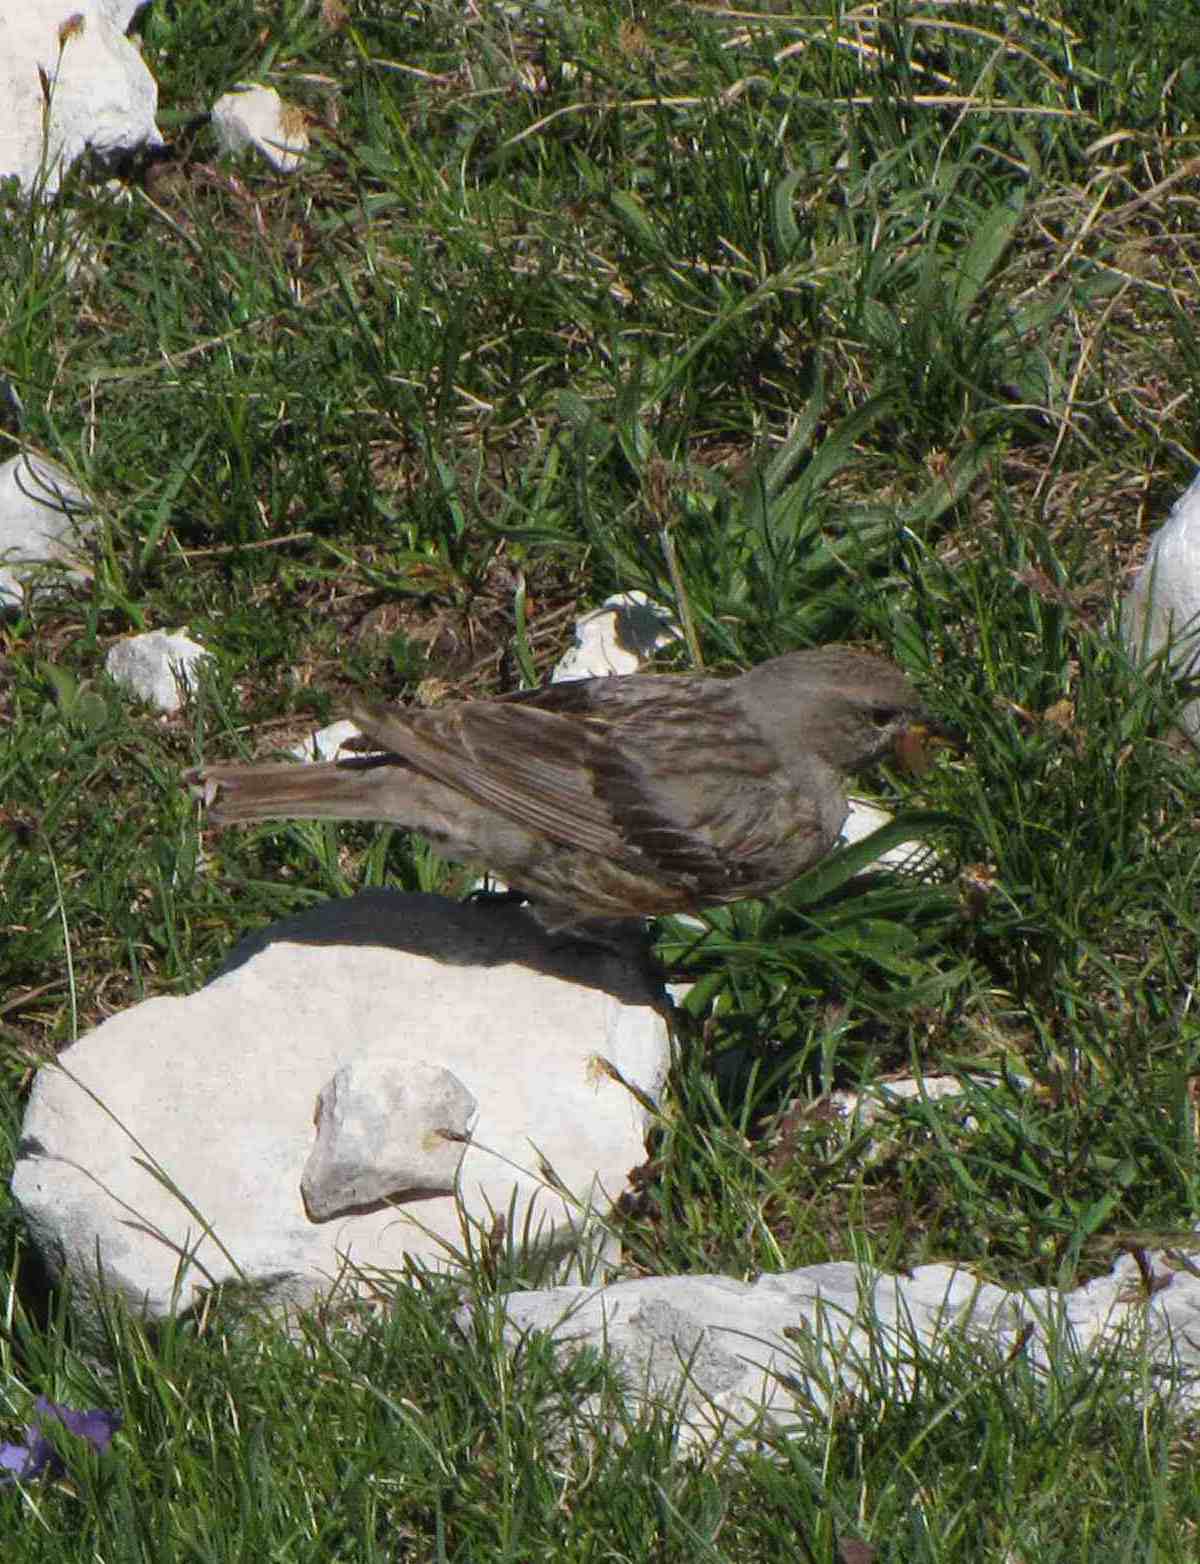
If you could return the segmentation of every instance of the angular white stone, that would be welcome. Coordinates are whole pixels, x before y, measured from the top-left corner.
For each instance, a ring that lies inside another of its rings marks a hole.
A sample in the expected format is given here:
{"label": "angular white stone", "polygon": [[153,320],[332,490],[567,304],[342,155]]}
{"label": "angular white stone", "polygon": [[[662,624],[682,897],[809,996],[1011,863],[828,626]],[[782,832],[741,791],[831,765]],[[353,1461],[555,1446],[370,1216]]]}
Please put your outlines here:
{"label": "angular white stone", "polygon": [[154,631],[132,636],[116,643],[109,649],[105,659],[105,669],[113,680],[159,710],[169,714],[181,709],[185,695],[194,684],[198,668],[211,654],[184,634]]}
{"label": "angular white stone", "polygon": [[346,741],[360,736],[361,730],[350,720],[340,720],[315,732],[304,742],[290,748],[288,753],[303,761],[327,761],[336,759]]}
{"label": "angular white stone", "polygon": [[218,99],[211,111],[212,125],[222,151],[236,154],[252,146],[280,173],[290,173],[302,163],[309,141],[301,111],[283,102],[275,89],[253,84],[242,85]]}
{"label": "angular white stone", "polygon": [[[921,1103],[952,1105],[967,1096],[970,1089],[989,1090],[997,1084],[995,1077],[980,1074],[970,1077],[970,1088],[960,1076],[929,1075],[884,1079],[871,1083],[860,1091],[833,1090],[820,1100],[820,1104],[835,1111],[842,1122],[848,1141],[877,1126],[883,1130],[882,1136],[874,1136],[858,1151],[865,1163],[871,1164],[891,1156],[893,1148],[887,1137],[888,1124],[896,1110]],[[1005,1077],[1010,1084],[1022,1090],[1032,1087],[1030,1079],[1010,1073]],[[976,1120],[968,1114],[963,1119],[964,1129],[976,1128]]]}
{"label": "angular white stone", "polygon": [[581,616],[575,624],[575,646],[565,654],[552,673],[552,682],[635,672],[658,650],[679,638],[680,631],[669,609],[652,601],[643,591],[631,591],[610,596],[600,607]]}
{"label": "angular white stone", "polygon": [[[849,798],[848,813],[840,834],[846,843],[854,844],[891,822],[894,817],[878,806],[860,798]],[[916,841],[901,843],[883,852],[871,867],[902,869],[912,872],[932,867],[936,857],[931,849]]]}
{"label": "angular white stone", "polygon": [[100,0],[0,0],[0,178],[16,175],[23,189],[55,193],[66,170],[87,150],[108,159],[162,143],[155,122],[157,86],[136,47],[123,34],[140,5]]}
{"label": "angular white stone", "polygon": [[[152,1316],[190,1307],[212,1283],[244,1276],[277,1301],[311,1300],[351,1266],[401,1270],[408,1255],[443,1266],[462,1248],[464,1216],[490,1234],[496,1215],[506,1217],[508,1234],[554,1252],[574,1253],[592,1211],[605,1210],[626,1188],[628,1171],[644,1160],[647,1117],[634,1092],[657,1096],[669,1061],[669,1040],[656,989],[642,972],[613,953],[553,940],[522,909],[451,903],[440,897],[375,891],[323,906],[246,940],[225,972],[193,996],[151,999],[101,1024],[39,1072],[28,1105],[12,1188],[52,1274],[70,1274],[84,1318],[98,1259],[106,1284]],[[301,1177],[316,1142],[314,1107],[321,1089],[348,1060],[395,1059],[401,1051],[452,1073],[480,1105],[453,1195],[434,1196],[315,1223],[301,1200]]]}
{"label": "angular white stone", "polygon": [[91,502],[63,467],[43,457],[23,453],[0,464],[0,607],[21,605],[25,590],[36,581],[39,565],[54,564],[70,579],[81,579],[91,574],[84,564],[86,535],[93,525]]}
{"label": "angular white stone", "polygon": [[601,1287],[569,1286],[505,1296],[505,1339],[524,1348],[530,1331],[548,1332],[565,1356],[587,1348],[606,1354],[620,1370],[632,1408],[650,1403],[679,1410],[681,1443],[743,1445],[759,1427],[799,1427],[824,1416],[835,1399],[890,1382],[899,1390],[916,1384],[922,1359],[947,1352],[955,1342],[986,1345],[996,1361],[1019,1349],[1039,1372],[1055,1361],[1065,1375],[1090,1352],[1101,1353],[1123,1340],[1130,1357],[1143,1366],[1128,1376],[1132,1396],[1151,1382],[1193,1409],[1200,1403],[1200,1279],[1160,1255],[1144,1256],[1162,1286],[1149,1296],[1134,1255],[1123,1256],[1109,1274],[1069,1293],[1041,1287],[1018,1293],[981,1281],[966,1268],[930,1263],[900,1277],[839,1261],[761,1277],[752,1283],[711,1275],[642,1278]]}
{"label": "angular white stone", "polygon": [[[1194,673],[1200,660],[1200,474],[1174,505],[1166,521],[1152,540],[1148,556],[1123,604],[1121,630],[1128,651],[1141,662],[1170,647],[1170,665],[1181,677]],[[1192,701],[1183,706],[1179,722],[1192,741],[1200,742],[1200,701]]]}
{"label": "angular white stone", "polygon": [[453,1072],[424,1062],[403,1046],[393,1053],[380,1042],[366,1055],[342,1065],[319,1093],[316,1118],[317,1138],[300,1180],[307,1213],[318,1221],[394,1197],[452,1193],[479,1104]]}

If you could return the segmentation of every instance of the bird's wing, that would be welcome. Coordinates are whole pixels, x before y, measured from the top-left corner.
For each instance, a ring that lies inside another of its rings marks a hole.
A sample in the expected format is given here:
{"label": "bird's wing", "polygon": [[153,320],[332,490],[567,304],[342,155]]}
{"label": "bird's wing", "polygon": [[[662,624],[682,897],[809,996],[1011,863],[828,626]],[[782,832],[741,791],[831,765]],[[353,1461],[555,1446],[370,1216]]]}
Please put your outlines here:
{"label": "bird's wing", "polygon": [[834,838],[819,806],[821,779],[804,767],[798,775],[783,771],[775,744],[747,715],[733,691],[711,683],[700,698],[680,701],[676,721],[664,730],[649,710],[631,714],[620,745],[608,748],[601,763],[599,787],[624,828],[626,840],[672,878],[693,884],[706,898],[721,899],[770,879],[786,879],[827,850]]}
{"label": "bird's wing", "polygon": [[584,721],[539,707],[534,701],[473,702],[435,712],[398,716],[381,707],[369,706],[354,715],[369,736],[422,771],[519,824],[562,843],[619,860],[639,861],[622,834],[606,801],[596,792],[593,759],[603,734],[593,733]]}
{"label": "bird's wing", "polygon": [[566,683],[500,700],[399,717],[377,706],[357,715],[369,735],[414,766],[505,816],[560,843],[718,893],[762,875],[762,855],[781,847],[789,856],[815,857],[830,844],[814,809],[779,771],[777,751],[742,711],[728,681],[628,676]]}

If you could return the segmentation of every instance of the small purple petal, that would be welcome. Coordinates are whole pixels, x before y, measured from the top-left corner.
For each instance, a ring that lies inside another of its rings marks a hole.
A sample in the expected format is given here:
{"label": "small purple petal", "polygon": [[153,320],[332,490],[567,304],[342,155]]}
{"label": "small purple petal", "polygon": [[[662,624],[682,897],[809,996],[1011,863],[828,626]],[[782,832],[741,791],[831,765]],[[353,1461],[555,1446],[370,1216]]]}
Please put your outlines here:
{"label": "small purple petal", "polygon": [[[0,1486],[17,1481],[29,1481],[45,1474],[58,1475],[64,1470],[63,1461],[41,1426],[30,1424],[25,1428],[25,1443],[0,1443]],[[58,1421],[71,1433],[86,1440],[99,1452],[106,1452],[122,1420],[120,1413],[99,1409],[80,1411],[38,1396],[34,1409],[37,1416]]]}
{"label": "small purple petal", "polygon": [[109,1449],[114,1432],[121,1426],[121,1413],[100,1409],[82,1411],[39,1397],[35,1403],[35,1412],[45,1417],[51,1417],[62,1423],[72,1434],[84,1438],[101,1454]]}
{"label": "small purple petal", "polygon": [[[30,1453],[27,1446],[10,1443],[0,1444],[0,1471],[13,1473],[18,1476],[23,1474]],[[9,1482],[16,1479],[13,1477],[2,1477],[0,1482]]]}
{"label": "small purple petal", "polygon": [[39,1429],[29,1426],[25,1430],[26,1444],[20,1445],[11,1443],[0,1446],[0,1468],[4,1468],[4,1475],[0,1479],[0,1484],[18,1481],[29,1481],[42,1475],[48,1468],[57,1469],[61,1464],[51,1443]]}

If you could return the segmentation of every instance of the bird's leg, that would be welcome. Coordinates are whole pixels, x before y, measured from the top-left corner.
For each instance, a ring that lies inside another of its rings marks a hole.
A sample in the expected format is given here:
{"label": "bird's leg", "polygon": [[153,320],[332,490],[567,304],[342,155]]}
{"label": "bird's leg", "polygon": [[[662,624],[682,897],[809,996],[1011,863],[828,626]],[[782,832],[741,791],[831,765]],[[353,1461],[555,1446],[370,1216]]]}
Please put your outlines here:
{"label": "bird's leg", "polygon": [[522,891],[516,889],[494,890],[483,887],[477,887],[470,892],[465,899],[470,903],[494,908],[526,905],[530,898]]}

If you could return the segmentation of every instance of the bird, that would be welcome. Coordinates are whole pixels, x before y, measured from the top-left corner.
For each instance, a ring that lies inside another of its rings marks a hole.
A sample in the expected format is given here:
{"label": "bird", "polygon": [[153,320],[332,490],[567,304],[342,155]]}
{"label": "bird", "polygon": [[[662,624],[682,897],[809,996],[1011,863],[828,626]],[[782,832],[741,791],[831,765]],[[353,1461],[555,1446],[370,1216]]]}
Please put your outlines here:
{"label": "bird", "polygon": [[185,774],[214,826],[293,817],[387,822],[421,834],[443,857],[488,868],[529,901],[538,921],[550,932],[683,912],[770,894],[786,885],[836,846],[848,809],[844,778],[877,760],[923,717],[922,702],[906,675],[887,658],[838,644],[786,653],[733,677],[643,673],[560,682],[539,689],[419,710],[358,702],[350,712],[374,750],[324,763],[205,764]]}

